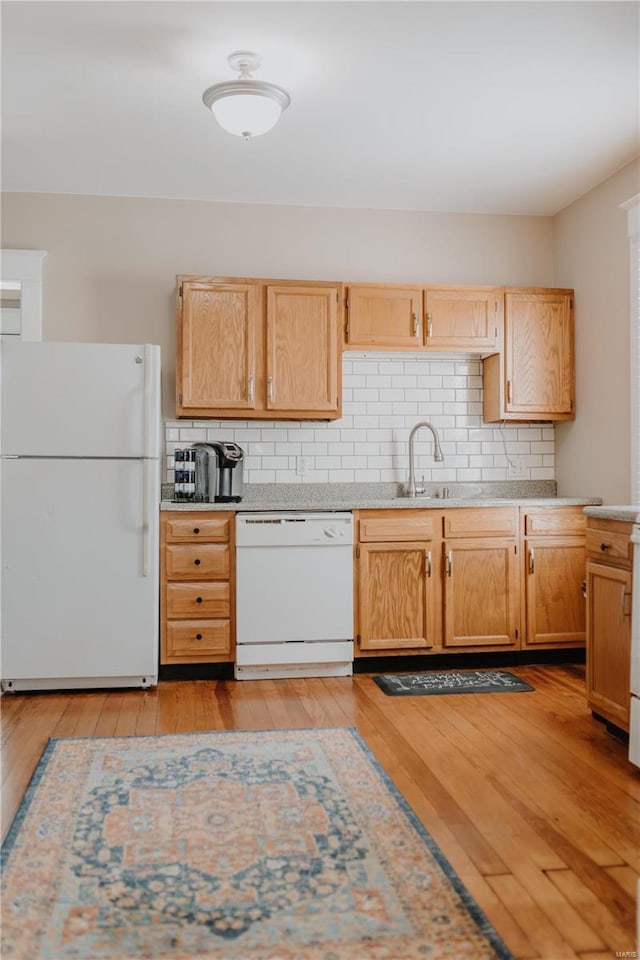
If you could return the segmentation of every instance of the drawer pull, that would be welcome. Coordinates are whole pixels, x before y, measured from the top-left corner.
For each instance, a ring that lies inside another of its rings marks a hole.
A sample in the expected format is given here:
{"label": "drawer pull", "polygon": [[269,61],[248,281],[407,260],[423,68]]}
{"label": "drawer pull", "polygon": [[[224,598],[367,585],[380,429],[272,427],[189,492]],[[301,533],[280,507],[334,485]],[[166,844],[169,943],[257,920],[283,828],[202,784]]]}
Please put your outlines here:
{"label": "drawer pull", "polygon": [[201,560],[199,559],[195,559],[194,562],[195,565],[199,565],[201,564]]}
{"label": "drawer pull", "polygon": [[608,550],[612,548],[612,544],[604,543],[604,542],[600,544],[600,549],[602,552],[606,552]]}
{"label": "drawer pull", "polygon": [[203,598],[201,597],[197,597],[196,600],[197,603],[200,604],[203,602]]}
{"label": "drawer pull", "polygon": [[202,638],[202,634],[197,632],[196,637],[197,640],[201,640]]}
{"label": "drawer pull", "polygon": [[200,528],[197,527],[193,529],[193,533],[197,535],[198,534],[200,533]]}

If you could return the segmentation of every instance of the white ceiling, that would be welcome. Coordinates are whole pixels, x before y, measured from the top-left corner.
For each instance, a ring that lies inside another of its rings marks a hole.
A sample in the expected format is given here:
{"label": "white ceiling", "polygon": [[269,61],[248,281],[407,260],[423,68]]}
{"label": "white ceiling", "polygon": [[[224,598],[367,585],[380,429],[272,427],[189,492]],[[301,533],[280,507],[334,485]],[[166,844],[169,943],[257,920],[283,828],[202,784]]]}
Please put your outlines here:
{"label": "white ceiling", "polygon": [[[4,190],[370,208],[552,215],[639,154],[639,6],[637,2],[354,2],[20,2],[2,1],[2,186]],[[292,104],[272,131],[247,143],[221,130],[200,99],[206,86],[235,77],[225,59],[235,49],[256,50],[264,60],[255,77],[286,87]]]}

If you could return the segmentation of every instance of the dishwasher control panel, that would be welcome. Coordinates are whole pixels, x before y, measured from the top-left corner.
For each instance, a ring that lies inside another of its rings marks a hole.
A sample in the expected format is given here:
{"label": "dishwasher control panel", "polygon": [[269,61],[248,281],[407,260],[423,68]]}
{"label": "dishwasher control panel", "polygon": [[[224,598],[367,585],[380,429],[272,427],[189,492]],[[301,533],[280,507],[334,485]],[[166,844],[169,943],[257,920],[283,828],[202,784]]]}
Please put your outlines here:
{"label": "dishwasher control panel", "polygon": [[353,545],[353,519],[351,513],[298,513],[237,513],[236,518],[236,547],[248,546],[309,545]]}

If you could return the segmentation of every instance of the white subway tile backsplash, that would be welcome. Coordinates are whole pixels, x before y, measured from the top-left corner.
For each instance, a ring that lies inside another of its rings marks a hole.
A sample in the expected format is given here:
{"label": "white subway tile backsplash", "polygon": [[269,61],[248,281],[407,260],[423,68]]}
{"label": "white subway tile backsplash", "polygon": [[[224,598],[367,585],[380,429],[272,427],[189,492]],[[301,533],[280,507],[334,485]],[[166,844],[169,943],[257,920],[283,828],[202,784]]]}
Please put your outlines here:
{"label": "white subway tile backsplash", "polygon": [[[433,439],[427,429],[416,434],[416,470],[430,482],[468,481],[477,482],[509,479],[509,459],[516,464],[524,479],[555,479],[554,424],[484,424],[482,420],[482,381],[480,360],[475,358],[447,359],[421,354],[400,356],[384,354],[348,356],[343,359],[343,418],[333,422],[207,421],[170,420],[165,423],[165,468],[167,482],[173,480],[173,455],[175,448],[198,441],[235,440],[245,451],[245,483],[406,482],[408,471],[408,439],[411,428],[420,420],[430,421],[439,430],[445,459],[443,463],[433,462]],[[298,473],[298,457],[305,457],[305,474]]]}

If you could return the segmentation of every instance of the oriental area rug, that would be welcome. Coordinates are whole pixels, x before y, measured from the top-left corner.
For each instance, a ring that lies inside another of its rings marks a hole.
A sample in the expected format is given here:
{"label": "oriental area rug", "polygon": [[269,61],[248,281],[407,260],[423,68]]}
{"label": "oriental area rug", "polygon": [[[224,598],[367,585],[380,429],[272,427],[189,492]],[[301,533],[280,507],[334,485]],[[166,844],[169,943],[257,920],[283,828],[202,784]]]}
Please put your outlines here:
{"label": "oriental area rug", "polygon": [[181,734],[143,737],[50,740],[3,847],[2,960],[26,960],[234,960],[462,960],[512,957],[441,853],[355,731],[349,728]]}
{"label": "oriental area rug", "polygon": [[373,677],[374,681],[383,692],[391,696],[410,696],[440,694],[473,693],[531,692],[534,688],[514,675],[506,671],[492,670],[469,670],[467,671],[432,672],[410,675],[382,675]]}

